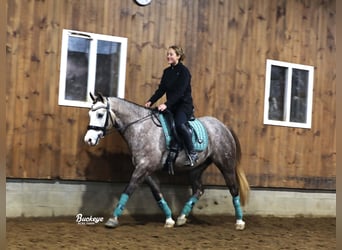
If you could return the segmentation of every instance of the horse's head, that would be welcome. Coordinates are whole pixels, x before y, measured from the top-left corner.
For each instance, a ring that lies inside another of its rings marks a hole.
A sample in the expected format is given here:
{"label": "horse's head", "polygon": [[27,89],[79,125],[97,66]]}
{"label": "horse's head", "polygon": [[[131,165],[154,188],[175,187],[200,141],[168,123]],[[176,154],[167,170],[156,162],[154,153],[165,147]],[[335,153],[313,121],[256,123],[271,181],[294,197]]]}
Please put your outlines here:
{"label": "horse's head", "polygon": [[85,135],[84,140],[88,145],[93,146],[97,145],[100,139],[104,137],[107,131],[108,130],[113,127],[115,118],[115,114],[111,111],[109,102],[108,98],[104,98],[100,93],[95,98],[90,92],[91,99],[94,101],[89,111],[89,117],[90,119],[86,134]]}

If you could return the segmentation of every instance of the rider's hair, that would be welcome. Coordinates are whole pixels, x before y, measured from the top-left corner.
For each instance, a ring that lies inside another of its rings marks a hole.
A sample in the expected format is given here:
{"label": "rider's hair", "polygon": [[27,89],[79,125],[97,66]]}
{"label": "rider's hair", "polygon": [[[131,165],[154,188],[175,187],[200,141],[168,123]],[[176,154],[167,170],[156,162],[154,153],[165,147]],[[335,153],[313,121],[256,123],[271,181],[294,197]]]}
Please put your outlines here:
{"label": "rider's hair", "polygon": [[183,61],[185,58],[185,54],[182,48],[182,47],[175,45],[171,45],[173,46],[169,46],[169,49],[173,49],[176,53],[179,57],[180,55],[179,61]]}

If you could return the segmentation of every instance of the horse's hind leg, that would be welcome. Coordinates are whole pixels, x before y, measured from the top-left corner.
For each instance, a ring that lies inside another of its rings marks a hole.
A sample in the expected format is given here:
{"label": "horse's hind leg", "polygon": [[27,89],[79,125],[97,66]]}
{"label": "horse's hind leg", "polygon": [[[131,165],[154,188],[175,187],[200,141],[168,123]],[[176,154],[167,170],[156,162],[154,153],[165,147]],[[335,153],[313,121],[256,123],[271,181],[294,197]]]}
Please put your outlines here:
{"label": "horse's hind leg", "polygon": [[189,177],[192,187],[192,195],[188,201],[185,204],[178,218],[177,219],[176,224],[177,226],[181,226],[185,224],[188,216],[192,210],[194,206],[198,201],[203,194],[204,193],[204,189],[203,189],[201,177],[203,172],[210,163],[209,161],[190,171]]}
{"label": "horse's hind leg", "polygon": [[153,179],[151,176],[147,176],[145,180],[145,181],[148,185],[149,186],[154,197],[157,202],[158,205],[164,213],[166,217],[166,219],[164,227],[169,228],[173,227],[175,223],[175,222],[172,218],[172,214],[171,210],[168,205],[163,196],[158,185],[157,184]]}
{"label": "horse's hind leg", "polygon": [[218,167],[222,174],[232,197],[232,202],[235,210],[236,224],[235,223],[236,230],[244,230],[245,226],[245,222],[243,220],[243,212],[240,204],[239,187],[239,186],[236,173],[235,165],[235,160],[231,159],[229,159],[226,164],[222,164],[215,161],[215,165]]}

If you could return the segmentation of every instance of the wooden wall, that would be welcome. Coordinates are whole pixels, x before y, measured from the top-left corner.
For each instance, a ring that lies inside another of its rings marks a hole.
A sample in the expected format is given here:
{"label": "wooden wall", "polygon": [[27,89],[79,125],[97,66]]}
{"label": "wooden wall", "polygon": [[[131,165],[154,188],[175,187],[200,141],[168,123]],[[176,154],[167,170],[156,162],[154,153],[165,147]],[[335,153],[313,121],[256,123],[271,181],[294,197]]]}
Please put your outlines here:
{"label": "wooden wall", "polygon": [[[88,109],[59,106],[58,99],[60,55],[62,28],[127,37],[128,41],[128,51],[125,95],[127,99],[142,104],[153,93],[159,82],[163,69],[167,66],[165,56],[167,47],[172,44],[179,44],[183,46],[187,55],[185,63],[192,72],[196,116],[213,115],[235,129],[240,139],[243,152],[242,164],[251,185],[257,187],[273,187],[319,189],[336,189],[336,117],[335,112],[336,88],[336,0],[328,0],[153,0],[147,7],[140,7],[132,0],[7,0],[8,21],[6,50],[7,54],[7,177],[12,178],[71,179],[84,180],[127,181],[132,168],[125,143],[117,133],[109,134],[97,148],[90,148],[82,142],[88,121]],[[266,59],[271,59],[315,66],[312,130],[263,125],[263,109]],[[207,185],[222,185],[224,180],[212,165],[203,178]],[[184,182],[183,177],[167,178],[165,182]]]}

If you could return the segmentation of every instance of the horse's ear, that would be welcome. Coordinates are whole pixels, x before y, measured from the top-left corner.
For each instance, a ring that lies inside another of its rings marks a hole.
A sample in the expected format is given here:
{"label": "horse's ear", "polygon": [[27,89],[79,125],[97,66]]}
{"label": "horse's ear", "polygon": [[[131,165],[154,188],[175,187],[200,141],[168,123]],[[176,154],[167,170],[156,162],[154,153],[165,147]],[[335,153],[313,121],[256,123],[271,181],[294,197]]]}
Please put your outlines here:
{"label": "horse's ear", "polygon": [[101,92],[97,92],[97,95],[100,101],[104,103],[104,98]]}
{"label": "horse's ear", "polygon": [[89,93],[91,98],[94,103],[95,99],[94,95],[90,92]]}

